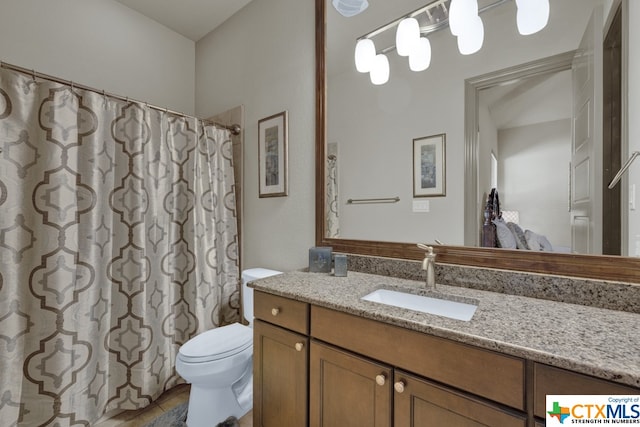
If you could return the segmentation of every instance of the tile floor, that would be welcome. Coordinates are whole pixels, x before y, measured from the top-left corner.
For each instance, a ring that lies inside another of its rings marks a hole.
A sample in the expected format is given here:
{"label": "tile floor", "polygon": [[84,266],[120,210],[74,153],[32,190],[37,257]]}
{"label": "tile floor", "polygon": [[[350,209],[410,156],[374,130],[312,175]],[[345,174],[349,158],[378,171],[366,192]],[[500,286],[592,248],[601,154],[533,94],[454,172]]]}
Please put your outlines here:
{"label": "tile floor", "polygon": [[[135,411],[126,411],[111,417],[106,418],[97,423],[95,427],[141,427],[150,422],[165,412],[170,410],[184,402],[188,401],[190,387],[186,384],[181,384],[166,392],[155,402],[143,410]],[[240,427],[252,427],[252,412],[250,412],[240,419]]]}

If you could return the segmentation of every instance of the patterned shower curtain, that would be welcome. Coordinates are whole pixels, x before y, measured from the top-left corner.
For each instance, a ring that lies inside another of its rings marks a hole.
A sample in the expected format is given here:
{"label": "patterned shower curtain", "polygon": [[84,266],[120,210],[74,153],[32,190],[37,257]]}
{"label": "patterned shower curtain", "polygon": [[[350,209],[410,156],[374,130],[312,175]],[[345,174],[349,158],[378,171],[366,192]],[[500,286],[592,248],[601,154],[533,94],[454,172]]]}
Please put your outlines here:
{"label": "patterned shower curtain", "polygon": [[339,220],[338,205],[339,201],[338,196],[337,169],[337,155],[331,155],[327,157],[326,168],[326,229],[327,237],[332,238],[338,238],[340,234],[339,227]]}
{"label": "patterned shower curtain", "polygon": [[29,76],[0,69],[0,423],[4,426],[90,426],[107,411],[139,409],[181,380],[174,369],[178,347],[198,332],[239,319],[239,275],[231,141],[229,133],[196,120],[158,111],[140,103],[120,101],[96,93],[49,82],[36,82]]}

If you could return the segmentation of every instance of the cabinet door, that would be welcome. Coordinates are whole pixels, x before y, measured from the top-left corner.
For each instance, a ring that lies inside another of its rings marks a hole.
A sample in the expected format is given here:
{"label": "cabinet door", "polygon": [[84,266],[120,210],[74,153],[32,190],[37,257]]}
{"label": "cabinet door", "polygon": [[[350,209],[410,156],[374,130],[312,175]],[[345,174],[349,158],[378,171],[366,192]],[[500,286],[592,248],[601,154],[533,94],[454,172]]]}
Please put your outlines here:
{"label": "cabinet door", "polygon": [[312,340],[310,358],[310,427],[391,427],[392,372],[391,368],[320,343]]}
{"label": "cabinet door", "polygon": [[307,425],[307,403],[308,397],[307,386],[308,364],[308,338],[276,326],[257,320],[254,326],[254,396],[253,423],[254,427],[280,427],[284,426],[303,427]]}
{"label": "cabinet door", "polygon": [[524,415],[517,414],[507,409],[492,405],[486,402],[400,371],[396,371],[394,379],[394,427],[438,427],[445,426],[468,427],[488,426],[503,427],[526,427],[526,420]]}
{"label": "cabinet door", "polygon": [[640,389],[627,386],[554,367],[538,363],[534,364],[534,414],[541,418],[545,418],[546,414],[546,395],[635,395],[640,394]]}

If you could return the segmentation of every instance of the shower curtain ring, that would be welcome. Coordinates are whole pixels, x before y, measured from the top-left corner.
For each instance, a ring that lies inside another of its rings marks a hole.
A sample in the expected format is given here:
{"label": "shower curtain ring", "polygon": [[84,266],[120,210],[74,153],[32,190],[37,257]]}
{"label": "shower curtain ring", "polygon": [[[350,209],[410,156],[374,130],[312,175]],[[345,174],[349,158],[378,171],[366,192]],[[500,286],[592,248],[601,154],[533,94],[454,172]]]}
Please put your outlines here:
{"label": "shower curtain ring", "polygon": [[36,74],[35,69],[30,70],[32,71],[32,78],[35,82],[36,78]]}

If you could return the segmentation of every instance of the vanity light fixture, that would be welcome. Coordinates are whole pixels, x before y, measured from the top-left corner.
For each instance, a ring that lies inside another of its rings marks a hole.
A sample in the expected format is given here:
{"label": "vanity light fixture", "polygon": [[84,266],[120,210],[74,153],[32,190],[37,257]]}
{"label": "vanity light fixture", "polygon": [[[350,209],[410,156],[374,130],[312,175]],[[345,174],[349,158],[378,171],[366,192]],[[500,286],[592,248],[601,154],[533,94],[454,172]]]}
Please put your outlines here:
{"label": "vanity light fixture", "polygon": [[478,0],[451,0],[449,12],[449,25],[451,33],[457,37],[458,51],[464,55],[469,55],[479,51],[483,44],[484,38],[484,25],[479,15],[478,4]]}
{"label": "vanity light fixture", "polygon": [[484,39],[484,26],[480,17],[476,15],[469,23],[465,30],[458,35],[457,38],[458,50],[463,55],[469,55],[475,53],[481,49]]}
{"label": "vanity light fixture", "polygon": [[411,52],[409,56],[409,66],[412,71],[417,72],[425,70],[429,67],[431,60],[431,45],[427,37],[419,37],[419,39]]}
{"label": "vanity light fixture", "polygon": [[396,50],[398,55],[403,56],[409,56],[414,49],[414,45],[420,40],[420,27],[417,19],[410,17],[402,20],[399,24],[396,33]]}
{"label": "vanity light fixture", "polygon": [[451,33],[455,36],[461,36],[469,26],[473,24],[475,17],[479,15],[477,0],[451,0],[449,8],[449,25]]}
{"label": "vanity light fixture", "polygon": [[[360,72],[369,72],[372,83],[378,85],[386,83],[389,78],[389,61],[386,54],[395,49],[399,56],[409,56],[409,68],[413,71],[423,71],[429,67],[431,60],[431,47],[426,35],[449,26],[451,33],[457,37],[458,51],[465,56],[478,52],[483,46],[485,29],[480,14],[510,0],[496,0],[480,8],[477,0],[436,0],[358,38],[356,43],[355,56],[356,69]],[[549,18],[549,0],[515,0],[517,7],[516,24],[521,35],[535,34],[547,25]],[[395,45],[377,50],[372,39],[392,28],[396,28],[396,36]],[[354,2],[367,0],[333,0],[334,7],[341,2]]]}
{"label": "vanity light fixture", "polygon": [[516,16],[518,30],[521,35],[531,35],[543,29],[548,24],[550,6],[549,5],[549,0],[515,0],[517,7],[517,18]]}
{"label": "vanity light fixture", "polygon": [[384,54],[377,54],[374,59],[370,73],[370,79],[372,84],[376,85],[380,85],[384,84],[388,81],[390,72],[389,71],[389,62],[387,56]]}
{"label": "vanity light fixture", "polygon": [[355,63],[357,71],[363,73],[370,72],[372,68],[375,56],[376,56],[376,49],[373,40],[369,39],[361,39],[356,43],[355,54]]}

